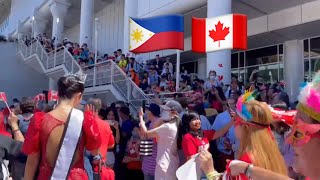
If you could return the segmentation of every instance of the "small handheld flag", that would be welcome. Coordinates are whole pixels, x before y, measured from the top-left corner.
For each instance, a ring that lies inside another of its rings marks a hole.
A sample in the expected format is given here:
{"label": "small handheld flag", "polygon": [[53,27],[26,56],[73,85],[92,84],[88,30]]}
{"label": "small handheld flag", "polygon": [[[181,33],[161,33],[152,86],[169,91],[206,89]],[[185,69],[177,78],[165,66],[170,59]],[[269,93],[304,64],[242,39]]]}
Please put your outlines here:
{"label": "small handheld flag", "polygon": [[58,92],[53,90],[49,90],[48,95],[48,101],[58,101],[59,97],[58,99]]}
{"label": "small handheld flag", "polygon": [[10,112],[11,114],[11,110],[9,106],[8,106],[6,94],[5,92],[0,92],[0,101],[3,101],[6,105],[6,106]]}
{"label": "small handheld flag", "polygon": [[37,95],[34,97],[35,102],[36,101],[44,101],[45,99],[45,94],[41,93]]}

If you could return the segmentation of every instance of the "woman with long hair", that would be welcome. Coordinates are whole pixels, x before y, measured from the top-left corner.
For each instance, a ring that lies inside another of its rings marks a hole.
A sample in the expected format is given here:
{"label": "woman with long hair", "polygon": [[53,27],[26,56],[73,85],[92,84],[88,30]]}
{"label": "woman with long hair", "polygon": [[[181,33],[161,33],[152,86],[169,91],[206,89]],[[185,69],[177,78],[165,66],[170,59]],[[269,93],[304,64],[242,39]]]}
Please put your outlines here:
{"label": "woman with long hair", "polygon": [[[238,152],[239,160],[245,161],[253,164],[259,167],[265,168],[278,173],[283,174],[287,174],[287,169],[283,158],[280,152],[272,134],[271,133],[270,126],[273,121],[272,114],[267,104],[254,100],[242,103],[243,112],[247,111],[249,113],[243,113],[249,115],[240,115],[244,118],[237,117],[235,125],[235,133],[237,138],[239,139],[240,145]],[[238,110],[239,104],[236,109]]]}
{"label": "woman with long hair", "polygon": [[[318,180],[320,176],[320,158],[318,158],[318,153],[320,146],[320,75],[320,70],[315,76],[313,82],[306,85],[302,90],[298,98],[299,102],[297,106],[297,113],[290,133],[287,137],[287,143],[293,146],[295,154],[295,171],[304,175],[306,180]],[[287,180],[291,179],[278,173],[275,173],[265,168],[255,167],[254,165],[247,162],[239,161],[231,161],[229,167],[230,173],[235,176],[241,174],[247,174],[251,179],[268,180]],[[212,158],[204,151],[200,159],[201,167],[214,178],[219,176],[215,172],[214,167],[208,166]]]}
{"label": "woman with long hair", "polygon": [[[36,113],[32,119],[27,132],[25,142],[23,146],[23,152],[28,155],[24,179],[26,180],[58,178],[73,180],[77,179],[86,180],[88,177],[84,168],[84,149],[90,151],[96,164],[101,158],[98,153],[101,142],[99,130],[95,119],[94,108],[91,106],[86,106],[84,114],[80,111],[75,109],[81,102],[84,90],[84,80],[79,78],[78,75],[68,75],[59,79],[57,84],[58,88],[59,103],[57,107],[48,113]],[[70,145],[78,141],[78,144]],[[68,133],[71,128],[72,133]],[[72,147],[75,151],[71,150]]]}
{"label": "woman with long hair", "polygon": [[182,125],[180,130],[181,130],[183,136],[182,141],[182,149],[187,160],[188,160],[198,153],[200,148],[201,149],[208,149],[209,147],[209,142],[223,136],[229,129],[233,124],[233,121],[230,121],[225,127],[218,131],[212,130],[202,130],[201,127],[201,122],[200,118],[198,114],[194,112],[187,112],[183,115],[182,120]]}

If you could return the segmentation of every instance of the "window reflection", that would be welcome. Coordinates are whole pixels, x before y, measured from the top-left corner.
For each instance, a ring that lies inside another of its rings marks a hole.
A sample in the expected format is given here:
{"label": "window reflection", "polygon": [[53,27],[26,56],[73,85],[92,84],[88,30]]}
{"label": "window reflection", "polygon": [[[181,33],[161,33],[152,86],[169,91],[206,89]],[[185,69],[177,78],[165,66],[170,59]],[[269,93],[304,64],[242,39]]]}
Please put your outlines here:
{"label": "window reflection", "polygon": [[262,77],[265,81],[267,83],[274,83],[278,81],[278,71],[279,65],[277,64],[272,64],[270,65],[264,65],[252,67],[247,68],[247,74],[250,75],[246,77],[247,82],[249,82],[249,80],[250,76],[254,69],[257,69],[258,71],[254,77],[255,80],[258,77]]}
{"label": "window reflection", "polygon": [[316,38],[310,39],[310,55],[311,57],[315,57],[320,56],[320,37]]}
{"label": "window reflection", "polygon": [[320,70],[320,58],[316,58],[318,59],[311,59],[311,74],[313,80],[314,77],[316,72]]}
{"label": "window reflection", "polygon": [[270,46],[272,47],[268,47],[254,50],[248,51],[246,53],[246,65],[250,66],[255,65],[265,64],[278,62],[278,51],[277,46]]}
{"label": "window reflection", "polygon": [[309,56],[309,42],[308,44],[309,40],[308,39],[306,40],[304,40],[304,58],[308,58]]}
{"label": "window reflection", "polygon": [[307,81],[311,81],[311,77],[309,75],[309,60],[307,59],[305,59],[304,64],[304,79]]}
{"label": "window reflection", "polygon": [[235,53],[231,55],[231,68],[238,68],[238,54],[240,53]]}

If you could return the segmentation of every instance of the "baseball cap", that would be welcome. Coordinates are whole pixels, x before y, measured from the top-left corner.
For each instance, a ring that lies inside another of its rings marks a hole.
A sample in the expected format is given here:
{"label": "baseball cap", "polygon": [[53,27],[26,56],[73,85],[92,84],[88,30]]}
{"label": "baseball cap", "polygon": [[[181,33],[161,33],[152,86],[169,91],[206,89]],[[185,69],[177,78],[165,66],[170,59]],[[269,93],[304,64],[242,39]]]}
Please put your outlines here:
{"label": "baseball cap", "polygon": [[183,109],[180,103],[174,100],[170,100],[164,105],[159,106],[164,110],[175,110],[179,113],[180,113],[184,110]]}
{"label": "baseball cap", "polygon": [[146,106],[146,109],[150,111],[154,116],[160,117],[161,112],[160,107],[156,104],[152,103],[148,106]]}

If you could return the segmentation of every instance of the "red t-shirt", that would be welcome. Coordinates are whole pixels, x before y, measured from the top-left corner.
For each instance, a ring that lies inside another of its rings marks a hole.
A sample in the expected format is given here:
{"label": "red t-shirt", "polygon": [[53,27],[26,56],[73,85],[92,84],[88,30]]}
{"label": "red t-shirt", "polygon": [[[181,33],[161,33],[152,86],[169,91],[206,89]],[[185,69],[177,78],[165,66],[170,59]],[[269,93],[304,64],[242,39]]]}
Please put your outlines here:
{"label": "red t-shirt", "polygon": [[101,145],[99,149],[103,160],[106,161],[106,156],[109,145],[110,146],[114,145],[115,142],[114,139],[110,126],[106,121],[102,120],[98,117],[96,117],[98,127],[99,127],[100,134],[101,140]]}
{"label": "red t-shirt", "polygon": [[[127,157],[134,158],[138,158],[139,156],[139,148],[140,142],[137,140],[130,140],[127,145],[127,151],[128,149],[127,156]],[[131,170],[140,170],[142,166],[142,165],[141,161],[131,161],[127,163],[127,168]]]}
{"label": "red t-shirt", "polygon": [[197,154],[199,150],[199,146],[200,148],[201,146],[204,148],[207,146],[209,146],[209,140],[213,140],[212,139],[215,133],[215,130],[203,130],[203,133],[204,135],[201,139],[197,137],[195,137],[189,133],[188,133],[183,136],[182,145],[182,149],[184,153],[185,157],[188,157]]}

